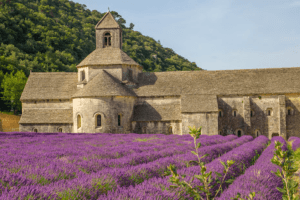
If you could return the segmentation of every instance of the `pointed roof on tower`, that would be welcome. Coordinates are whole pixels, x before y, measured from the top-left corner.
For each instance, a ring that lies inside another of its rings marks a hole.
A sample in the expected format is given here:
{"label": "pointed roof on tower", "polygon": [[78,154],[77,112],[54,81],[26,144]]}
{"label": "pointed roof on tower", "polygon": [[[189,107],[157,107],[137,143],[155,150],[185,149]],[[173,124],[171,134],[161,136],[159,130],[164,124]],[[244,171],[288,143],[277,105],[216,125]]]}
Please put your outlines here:
{"label": "pointed roof on tower", "polygon": [[96,25],[95,28],[95,29],[100,28],[118,28],[122,29],[121,28],[114,18],[112,14],[111,14],[109,10]]}

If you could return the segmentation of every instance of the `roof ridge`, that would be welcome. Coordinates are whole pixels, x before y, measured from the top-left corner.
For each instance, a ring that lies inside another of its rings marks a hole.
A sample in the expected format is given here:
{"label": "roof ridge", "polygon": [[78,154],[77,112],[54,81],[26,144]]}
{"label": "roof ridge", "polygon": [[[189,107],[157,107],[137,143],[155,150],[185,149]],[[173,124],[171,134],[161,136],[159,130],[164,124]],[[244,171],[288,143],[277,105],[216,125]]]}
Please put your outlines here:
{"label": "roof ridge", "polygon": [[250,71],[267,70],[276,70],[293,69],[299,69],[300,67],[288,67],[284,68],[265,68],[249,69],[238,69],[222,70],[200,70],[192,71],[194,70],[188,71],[170,71],[154,72],[142,72],[145,73],[176,73],[180,72],[189,73],[193,73],[198,72],[196,73],[203,72],[230,72],[235,71],[233,72],[246,71]]}
{"label": "roof ridge", "polygon": [[32,75],[32,73],[39,74],[47,74],[45,73],[49,74],[53,74],[64,73],[79,73],[77,72],[31,72]]}
{"label": "roof ridge", "polygon": [[41,110],[46,109],[50,109],[54,110],[58,109],[67,110],[72,110],[72,108],[25,108],[26,110],[37,109]]}
{"label": "roof ridge", "polygon": [[109,10],[100,20],[96,25],[95,28],[95,30],[100,23],[101,25],[101,23],[107,16],[108,15],[110,14],[115,22],[117,23],[118,27],[122,29],[118,23],[115,19],[114,17],[110,12]]}

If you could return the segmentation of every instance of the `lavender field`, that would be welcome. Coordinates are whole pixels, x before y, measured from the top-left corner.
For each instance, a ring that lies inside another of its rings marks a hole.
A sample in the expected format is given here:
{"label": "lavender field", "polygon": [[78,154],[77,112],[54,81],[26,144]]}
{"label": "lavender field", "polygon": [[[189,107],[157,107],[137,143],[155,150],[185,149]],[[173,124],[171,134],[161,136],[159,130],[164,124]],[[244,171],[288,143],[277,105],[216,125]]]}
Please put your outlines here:
{"label": "lavender field", "polygon": [[[162,176],[170,164],[176,166],[178,174],[186,174],[187,181],[195,174],[199,174],[199,166],[187,166],[187,162],[191,160],[197,160],[196,156],[191,153],[195,148],[193,138],[189,135],[181,136],[177,135],[149,134],[77,134],[55,133],[0,133],[0,200],[27,199],[105,199],[109,200],[138,199],[191,199],[187,194],[179,196],[176,190],[170,190],[169,176]],[[286,149],[286,141],[281,137],[273,137],[271,141],[263,135],[256,138],[247,135],[239,137],[233,135],[225,136],[216,135],[212,136],[201,135],[197,141],[202,144],[199,150],[199,156],[209,154],[201,160],[207,165],[207,170],[223,174],[223,167],[219,161],[234,160],[235,162],[229,169],[227,178],[235,179],[232,183],[225,183],[221,185],[223,192],[215,199],[229,199],[236,196],[239,191],[244,199],[249,193],[254,191],[256,195],[254,199],[270,199],[274,200],[281,199],[281,194],[275,187],[282,187],[282,181],[270,171],[279,168],[270,161],[274,153],[274,142],[279,141],[284,144],[283,149]],[[290,140],[294,140],[293,147],[294,151],[300,147],[300,138],[291,136]],[[201,185],[198,180],[194,180],[192,184]],[[221,186],[217,184],[215,188]],[[213,173],[213,177],[217,176]]]}

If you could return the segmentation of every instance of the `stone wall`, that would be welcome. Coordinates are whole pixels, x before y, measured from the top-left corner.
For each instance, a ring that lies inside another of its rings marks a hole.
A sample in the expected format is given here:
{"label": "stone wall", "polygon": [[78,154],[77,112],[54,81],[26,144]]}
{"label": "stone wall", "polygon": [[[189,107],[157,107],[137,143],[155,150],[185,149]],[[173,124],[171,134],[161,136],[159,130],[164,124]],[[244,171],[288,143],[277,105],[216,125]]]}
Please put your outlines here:
{"label": "stone wall", "polygon": [[[73,120],[74,124],[73,131],[75,133],[130,133],[132,129],[131,124],[133,109],[136,99],[135,97],[99,97],[97,98],[77,98],[73,99]],[[101,115],[101,127],[96,127],[96,117],[97,113]],[[78,129],[77,122],[77,115],[81,115],[81,127]],[[118,126],[118,114],[121,114],[121,126]]]}
{"label": "stone wall", "polygon": [[[268,138],[272,138],[272,135],[276,133],[280,135],[285,136],[285,107],[284,95],[261,95],[257,96],[240,96],[218,97],[218,104],[219,112],[221,112],[221,118],[218,112],[218,133],[224,134],[228,130],[232,129],[235,134],[240,130],[242,134],[247,134],[256,137],[256,132],[259,131],[259,134],[267,136]],[[233,115],[235,110],[236,116]],[[252,118],[251,115],[251,110],[252,112]]]}
{"label": "stone wall", "polygon": [[136,122],[132,122],[133,133],[144,134],[167,134],[182,135],[181,129],[182,127],[181,121],[179,120],[174,120],[170,121],[152,121]]}
{"label": "stone wall", "polygon": [[[141,97],[137,99],[133,97],[112,97],[90,98],[78,98],[73,100],[48,100],[32,101],[23,101],[22,106],[23,109],[30,108],[56,108],[73,109],[73,118],[74,126],[69,124],[65,125],[40,124],[32,125],[34,124],[20,125],[19,131],[28,131],[32,132],[35,127],[40,132],[58,132],[58,128],[63,128],[63,132],[79,132],[94,133],[98,132],[117,133],[143,133],[143,127],[150,134],[159,133],[168,134],[171,126],[172,134],[180,135],[189,133],[188,126],[199,128],[202,125],[201,133],[207,135],[214,135],[218,134],[225,135],[231,132],[237,135],[239,130],[242,136],[247,134],[257,138],[257,131],[259,135],[264,135],[271,139],[273,134],[277,134],[288,138],[291,136],[300,136],[300,111],[300,99],[298,94],[288,94],[286,95],[226,96],[217,96],[219,113],[181,113],[181,119],[177,120],[147,121],[132,122],[133,108],[135,104],[146,102],[151,105],[159,104],[159,105],[176,103],[180,103],[180,98],[171,97],[151,98]],[[95,115],[98,113],[102,115],[103,127],[96,127],[95,120]],[[77,116],[78,112],[82,117],[82,127],[77,130]],[[122,114],[122,126],[117,126],[117,117],[119,113]],[[290,109],[290,115],[287,114]],[[235,110],[236,116],[233,115]]]}
{"label": "stone wall", "polygon": [[69,100],[63,99],[54,100],[49,99],[51,100],[44,100],[28,101],[24,100],[22,103],[22,112],[24,112],[24,109],[31,108],[54,108],[71,109],[73,106],[72,100],[68,99]]}
{"label": "stone wall", "polygon": [[182,134],[184,135],[189,134],[190,130],[189,131],[189,126],[191,127],[195,126],[196,129],[199,129],[201,126],[201,134],[204,135],[217,135],[218,133],[218,128],[217,130],[218,124],[217,112],[211,112],[209,113],[182,113]]}
{"label": "stone wall", "polygon": [[112,37],[111,38],[111,47],[115,48],[119,48],[122,49],[121,38],[121,34],[122,34],[120,30],[116,28],[112,28],[108,29],[104,29],[96,30],[96,48],[103,48],[103,37],[106,32],[108,32],[110,33]]}
{"label": "stone wall", "polygon": [[136,66],[122,66],[122,81],[127,80],[127,78],[128,70],[131,69],[132,71],[132,75],[133,81],[137,83],[138,81],[138,77],[139,73],[143,73],[141,72],[143,71]]}
{"label": "stone wall", "polygon": [[71,133],[73,128],[73,124],[23,124],[21,125],[20,123],[19,130],[21,132],[34,132],[34,129],[37,129],[37,132],[44,133],[50,133],[59,132],[59,128],[62,128],[62,132],[65,133]]}
{"label": "stone wall", "polygon": [[[286,126],[287,138],[288,138],[292,136],[300,137],[300,114],[299,109],[300,111],[300,98],[299,94],[286,94]],[[290,115],[288,115],[288,109],[290,109]]]}
{"label": "stone wall", "polygon": [[[82,67],[78,68],[78,82],[82,81],[81,80],[81,73],[84,69],[85,73],[85,78],[88,83],[91,80],[98,74],[103,70],[105,70],[114,77],[120,81],[128,80],[127,79],[128,70],[131,69],[132,71],[132,75],[133,81],[137,83],[138,81],[138,74],[143,72],[143,71],[136,66],[135,66],[115,65],[113,66],[92,66]],[[79,88],[84,88],[82,87],[81,87]]]}
{"label": "stone wall", "polygon": [[110,74],[117,79],[121,81],[122,81],[122,65],[115,65],[113,66],[108,66],[110,67],[102,66],[90,66],[78,68],[78,81],[81,81],[81,74],[80,74],[82,70],[85,70],[85,78],[87,81],[88,82],[92,79],[103,70],[107,71]]}

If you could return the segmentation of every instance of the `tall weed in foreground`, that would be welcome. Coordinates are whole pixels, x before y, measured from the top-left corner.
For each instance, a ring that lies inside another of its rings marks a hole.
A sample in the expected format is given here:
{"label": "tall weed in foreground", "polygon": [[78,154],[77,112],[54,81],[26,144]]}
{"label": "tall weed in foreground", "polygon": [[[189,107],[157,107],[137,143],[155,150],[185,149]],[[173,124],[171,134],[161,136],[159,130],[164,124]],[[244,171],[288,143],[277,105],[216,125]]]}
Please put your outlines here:
{"label": "tall weed in foreground", "polygon": [[[170,178],[170,182],[176,185],[172,185],[169,187],[175,188],[179,188],[184,189],[179,192],[180,196],[184,191],[185,190],[191,198],[198,199],[204,200],[204,198],[199,194],[205,193],[206,197],[207,200],[210,200],[215,198],[219,192],[230,167],[232,165],[236,162],[232,160],[227,160],[227,163],[220,161],[221,163],[224,167],[224,175],[223,179],[221,178],[221,174],[217,174],[222,180],[216,180],[216,184],[210,186],[210,183],[213,182],[211,175],[212,173],[211,171],[207,173],[206,172],[206,167],[202,161],[201,163],[201,159],[209,155],[207,154],[206,154],[200,158],[199,157],[198,148],[202,147],[201,146],[201,143],[196,144],[196,139],[198,139],[201,134],[201,127],[198,129],[195,128],[195,125],[193,128],[189,126],[190,131],[192,131],[188,133],[194,138],[194,143],[196,151],[197,152],[193,151],[190,152],[197,156],[199,162],[195,161],[189,161],[187,166],[188,168],[190,163],[195,162],[199,165],[201,173],[201,175],[195,175],[189,183],[184,180],[185,181],[180,181],[180,177],[177,173],[175,166],[171,165],[167,168],[171,171],[168,171],[163,175],[168,176],[172,174]],[[220,183],[220,186],[216,192],[215,196],[213,197],[212,198],[210,190],[218,183]],[[194,178],[196,178],[204,184],[201,186],[192,187],[191,182],[193,182]],[[251,193],[250,192],[248,199],[251,200],[255,197],[255,192]],[[226,181],[226,183],[230,183],[234,180],[230,179]],[[185,175],[181,175],[181,178],[185,178],[187,176]],[[236,198],[240,199],[238,194]]]}
{"label": "tall weed in foreground", "polygon": [[292,178],[294,174],[298,169],[294,167],[293,168],[294,160],[294,151],[293,151],[291,142],[287,142],[287,151],[284,151],[281,149],[282,145],[280,142],[275,141],[275,148],[276,150],[274,156],[271,160],[272,163],[277,165],[282,168],[281,172],[279,169],[275,172],[272,171],[275,175],[281,178],[282,178],[283,184],[283,188],[281,188],[277,187],[277,190],[283,194],[282,196],[283,200],[300,200],[299,196],[296,196],[297,189],[298,185],[298,183],[292,179]]}

